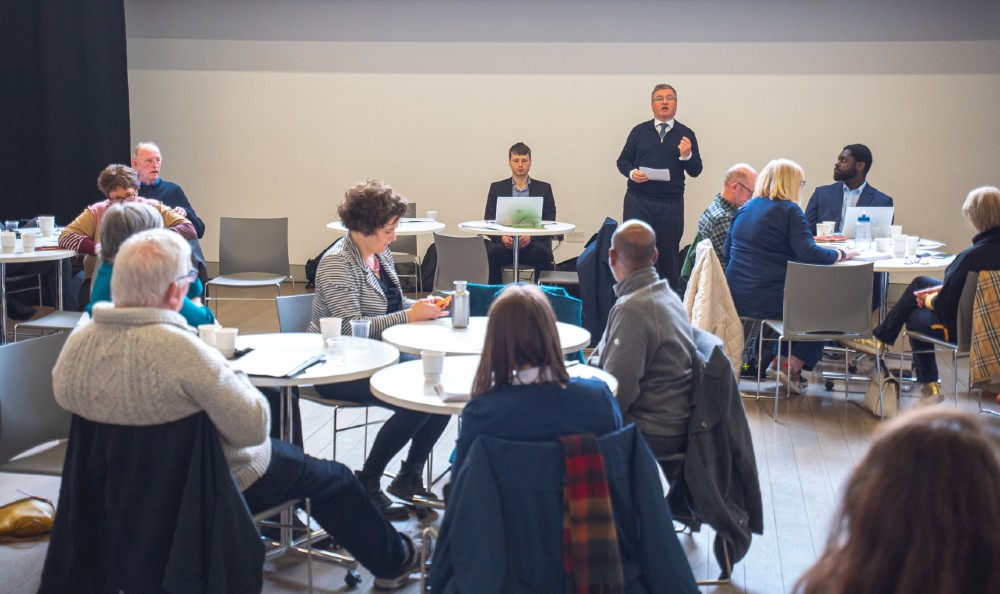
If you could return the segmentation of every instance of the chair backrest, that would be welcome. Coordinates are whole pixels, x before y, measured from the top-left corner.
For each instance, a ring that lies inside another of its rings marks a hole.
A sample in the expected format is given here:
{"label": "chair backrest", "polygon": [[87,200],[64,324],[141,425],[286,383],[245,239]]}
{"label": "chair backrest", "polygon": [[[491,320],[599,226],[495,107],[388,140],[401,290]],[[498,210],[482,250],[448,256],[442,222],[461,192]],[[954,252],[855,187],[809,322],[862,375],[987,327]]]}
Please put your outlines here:
{"label": "chair backrest", "polygon": [[218,432],[204,411],[169,423],[143,426],[128,426],[99,423],[73,415],[56,518],[43,571],[41,592],[88,591],[176,592],[181,591],[261,591],[264,549],[246,503],[233,478],[221,447]]}
{"label": "chair backrest", "polygon": [[[397,253],[413,255],[417,255],[417,239],[415,235],[408,235],[406,236],[398,236],[396,240],[390,244],[390,251],[395,254]],[[416,218],[416,202],[411,202],[407,204],[407,210],[404,216],[410,218]]]}
{"label": "chair backrest", "polygon": [[249,272],[289,275],[288,236],[288,218],[266,218],[268,219],[222,217],[220,223],[219,264],[220,274],[225,275]]}
{"label": "chair backrest", "polygon": [[973,329],[973,308],[975,295],[978,282],[978,272],[968,272],[959,301],[956,323],[956,342],[959,352],[969,352],[971,348]]}
{"label": "chair backrest", "polygon": [[846,264],[837,266],[808,264],[788,262],[784,290],[783,319],[785,334],[820,334],[825,333],[870,335],[872,328],[871,308],[874,273],[874,266],[872,262]]}
{"label": "chair backrest", "polygon": [[460,237],[455,237],[434,233],[434,241],[437,253],[437,266],[435,274],[434,291],[452,290],[454,280],[465,280],[471,283],[485,284],[488,279],[489,268],[487,254],[484,240],[480,236]]}
{"label": "chair backrest", "polygon": [[[515,591],[548,592],[566,591],[566,579],[562,569],[563,539],[563,501],[565,459],[562,447],[556,442],[518,442],[482,436],[475,441],[455,481],[432,564],[431,584],[433,591],[448,591],[445,585],[451,582],[456,592],[475,584],[478,592],[502,592]],[[677,592],[696,592],[692,572],[671,525],[671,518],[654,458],[633,425],[597,439],[603,458],[620,547],[626,591],[639,591],[638,584],[655,584]],[[504,562],[482,562],[502,555]]]}
{"label": "chair backrest", "polygon": [[280,332],[305,332],[311,320],[311,313],[313,297],[312,292],[303,294],[276,297],[277,312]]}
{"label": "chair backrest", "polygon": [[15,456],[44,443],[67,438],[69,434],[71,415],[55,402],[52,385],[52,369],[70,333],[59,333],[0,346],[0,441],[0,463],[5,463]]}

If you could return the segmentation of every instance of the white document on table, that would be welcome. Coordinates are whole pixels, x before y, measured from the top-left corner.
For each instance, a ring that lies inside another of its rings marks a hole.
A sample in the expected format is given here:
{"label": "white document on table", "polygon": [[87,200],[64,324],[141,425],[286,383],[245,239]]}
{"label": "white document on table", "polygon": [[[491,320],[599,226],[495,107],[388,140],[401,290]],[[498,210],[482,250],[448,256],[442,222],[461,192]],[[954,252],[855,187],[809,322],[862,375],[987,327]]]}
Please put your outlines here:
{"label": "white document on table", "polygon": [[290,377],[304,366],[314,361],[319,355],[304,353],[284,353],[273,350],[262,350],[258,349],[248,353],[237,359],[230,362],[230,366],[234,369],[241,370],[250,375],[280,378]]}
{"label": "white document on table", "polygon": [[670,169],[657,169],[645,167],[639,167],[640,172],[644,173],[649,180],[664,181],[670,181]]}

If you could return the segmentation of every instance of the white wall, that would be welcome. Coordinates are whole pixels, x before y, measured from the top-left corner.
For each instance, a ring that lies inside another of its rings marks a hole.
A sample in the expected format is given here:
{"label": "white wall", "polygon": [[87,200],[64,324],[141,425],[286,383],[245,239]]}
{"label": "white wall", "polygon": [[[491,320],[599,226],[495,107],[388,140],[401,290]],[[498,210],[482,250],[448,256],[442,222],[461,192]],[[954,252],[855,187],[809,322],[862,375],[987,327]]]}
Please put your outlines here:
{"label": "white wall", "polygon": [[[650,117],[648,98],[653,84],[669,81],[679,92],[678,119],[698,133],[705,172],[687,184],[686,239],[730,164],[744,160],[759,168],[772,158],[784,156],[803,164],[810,187],[831,182],[832,164],[843,145],[860,141],[873,149],[875,160],[869,182],[896,198],[898,223],[916,234],[941,238],[957,251],[970,237],[958,210],[969,188],[1000,183],[1000,122],[994,105],[1000,93],[1000,43],[987,28],[1000,14],[993,4],[960,3],[943,15],[930,3],[886,2],[874,10],[857,1],[811,6],[786,0],[679,2],[554,2],[390,1],[228,0],[217,2],[126,0],[133,139],[154,139],[165,152],[164,177],[182,184],[208,226],[204,246],[207,258],[216,259],[218,216],[289,216],[292,263],[302,263],[335,238],[323,225],[336,218],[335,207],[347,185],[366,177],[381,177],[448,224],[481,217],[488,183],[509,176],[505,150],[517,140],[533,148],[533,175],[553,184],[560,217],[590,235],[606,215],[620,219],[625,181],[613,165],[630,127]],[[556,255],[559,260],[577,255],[583,244],[564,244]]]}

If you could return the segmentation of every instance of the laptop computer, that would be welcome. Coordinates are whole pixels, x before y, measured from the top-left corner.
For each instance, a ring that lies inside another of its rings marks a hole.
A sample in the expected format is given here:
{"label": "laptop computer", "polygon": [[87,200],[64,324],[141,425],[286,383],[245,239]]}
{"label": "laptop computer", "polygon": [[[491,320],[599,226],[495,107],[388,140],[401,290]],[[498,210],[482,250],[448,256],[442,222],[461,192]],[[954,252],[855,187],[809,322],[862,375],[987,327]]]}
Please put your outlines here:
{"label": "laptop computer", "polygon": [[872,207],[848,207],[845,214],[842,234],[847,238],[853,239],[855,236],[855,229],[857,220],[864,212],[870,219],[872,238],[889,237],[890,227],[892,223],[894,211],[894,207]]}
{"label": "laptop computer", "polygon": [[527,197],[497,197],[496,224],[505,226],[529,228],[542,228],[542,219],[543,197]]}

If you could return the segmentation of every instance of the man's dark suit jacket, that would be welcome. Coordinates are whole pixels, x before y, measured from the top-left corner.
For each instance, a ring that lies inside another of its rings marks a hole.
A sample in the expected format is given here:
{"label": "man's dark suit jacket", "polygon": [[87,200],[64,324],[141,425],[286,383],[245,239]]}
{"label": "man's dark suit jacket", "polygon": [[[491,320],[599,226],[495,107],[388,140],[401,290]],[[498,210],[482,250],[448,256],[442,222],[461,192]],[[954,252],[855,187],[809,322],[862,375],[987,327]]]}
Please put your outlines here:
{"label": "man's dark suit jacket", "polygon": [[[542,220],[556,221],[556,207],[551,185],[547,183],[530,177],[530,196],[543,196]],[[491,220],[496,219],[497,198],[501,196],[512,196],[512,177],[492,183],[490,187],[485,210],[484,219]],[[535,236],[532,241],[543,241],[551,246],[551,236]]]}
{"label": "man's dark suit jacket", "polygon": [[[838,182],[830,185],[820,186],[816,188],[806,207],[805,213],[811,231],[815,236],[817,223],[827,221],[835,221],[835,229],[842,229],[841,215],[843,204],[843,182]],[[856,205],[860,207],[893,207],[893,199],[868,183],[862,193]]]}

